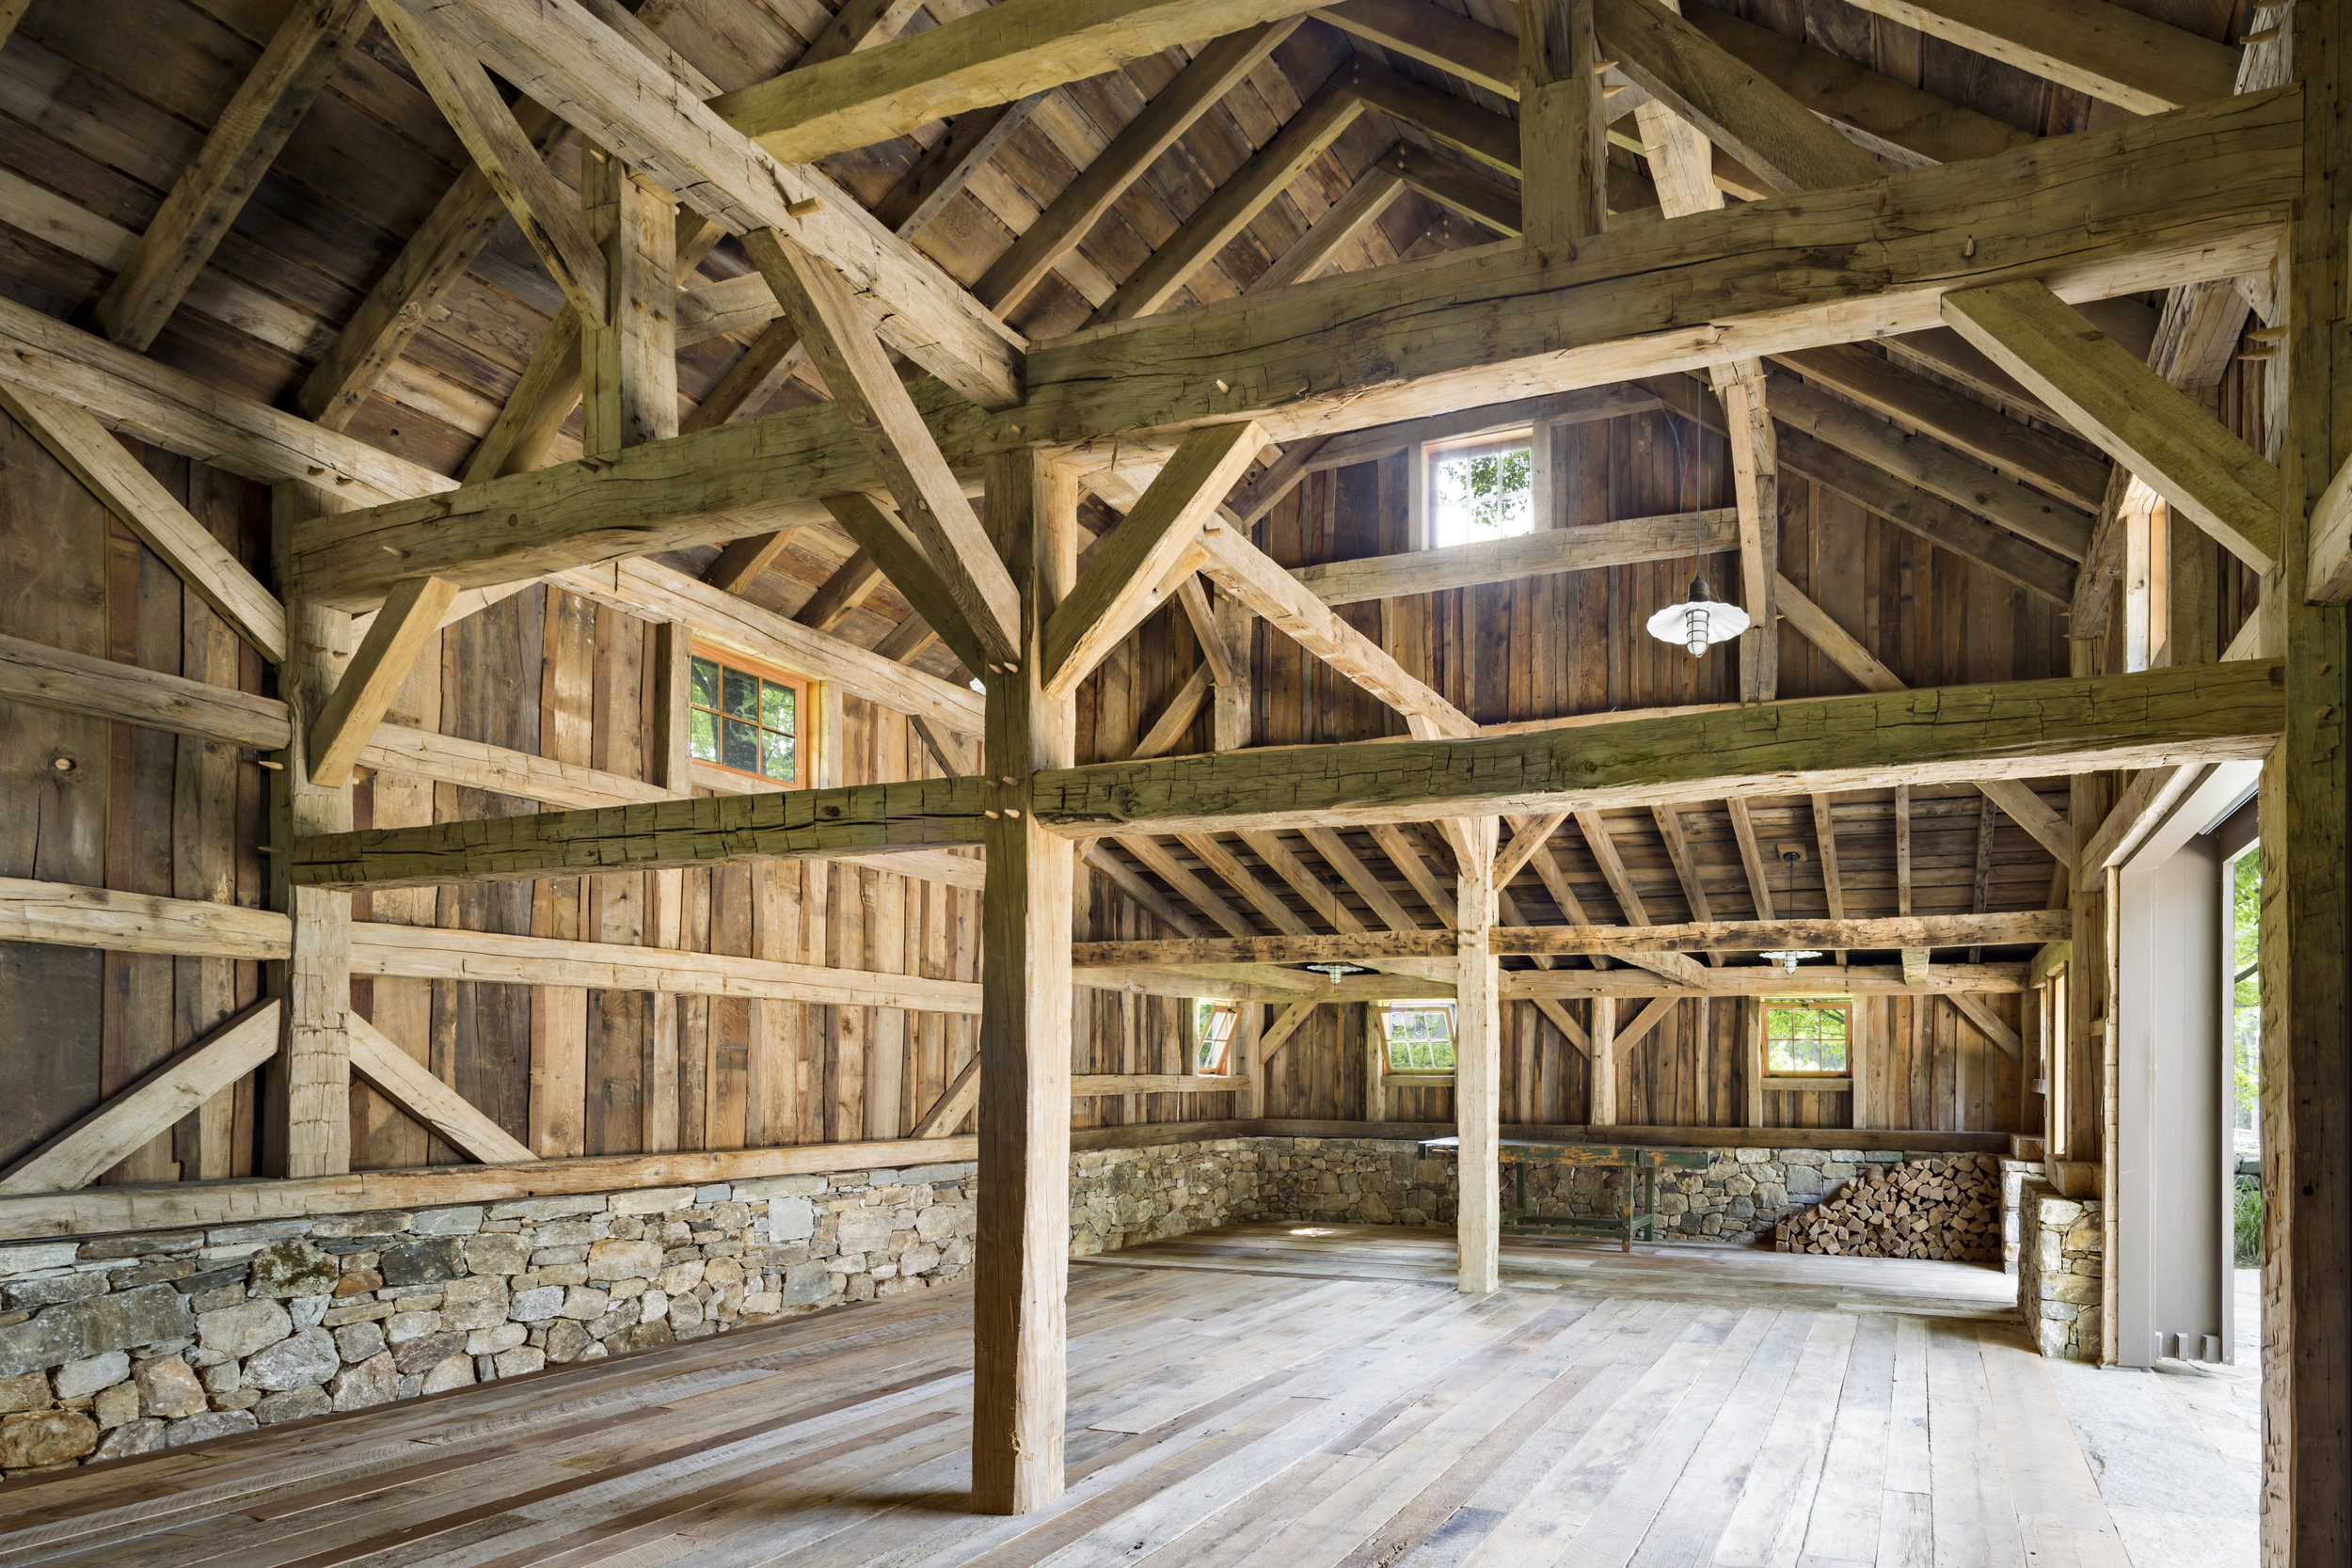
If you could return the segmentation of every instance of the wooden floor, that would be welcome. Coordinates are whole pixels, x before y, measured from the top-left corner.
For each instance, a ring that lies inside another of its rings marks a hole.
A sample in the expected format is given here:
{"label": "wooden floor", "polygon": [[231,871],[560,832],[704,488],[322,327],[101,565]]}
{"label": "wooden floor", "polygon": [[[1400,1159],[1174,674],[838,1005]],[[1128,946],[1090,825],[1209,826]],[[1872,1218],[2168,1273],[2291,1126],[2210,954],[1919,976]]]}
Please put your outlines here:
{"label": "wooden floor", "polygon": [[1396,1228],[1260,1225],[1073,1264],[1068,1495],[1052,1512],[1011,1520],[963,1513],[969,1388],[968,1295],[943,1290],[555,1373],[0,1487],[0,1565],[52,1561],[146,1568],[358,1564],[556,1568],[751,1565],[1320,1565],[1914,1564],[2120,1565],[2129,1560],[2051,1379],[2003,1307],[2010,1285],[1996,1271],[1937,1263],[1790,1258],[1724,1248],[1640,1249],[1541,1241],[1506,1245],[1503,1291],[1476,1301],[1452,1291],[1450,1245]]}

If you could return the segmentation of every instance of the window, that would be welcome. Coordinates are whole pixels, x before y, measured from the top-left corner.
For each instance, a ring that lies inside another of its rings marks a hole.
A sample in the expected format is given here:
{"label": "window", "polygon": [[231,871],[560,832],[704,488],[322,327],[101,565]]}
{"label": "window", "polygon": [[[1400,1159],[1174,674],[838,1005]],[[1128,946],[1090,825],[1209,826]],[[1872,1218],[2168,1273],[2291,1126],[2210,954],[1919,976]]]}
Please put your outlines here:
{"label": "window", "polygon": [[791,787],[806,787],[814,760],[809,681],[734,655],[698,647],[691,657],[690,742],[693,759]]}
{"label": "window", "polygon": [[1768,1004],[1765,1016],[1766,1067],[1767,1074],[1793,1076],[1845,1075],[1849,1070],[1850,999],[1813,999]]}
{"label": "window", "polygon": [[1392,1074],[1451,1074],[1455,1068],[1454,1003],[1441,1000],[1395,1000],[1375,1006],[1375,1024],[1380,1029],[1387,1054],[1387,1070]]}
{"label": "window", "polygon": [[1529,533],[1534,527],[1533,447],[1531,434],[1524,430],[1428,451],[1428,545],[1435,546],[1461,545]]}
{"label": "window", "polygon": [[1239,1016],[1235,1002],[1211,999],[1196,999],[1191,1006],[1192,1072],[1199,1076],[1225,1076],[1232,1072],[1232,1045]]}

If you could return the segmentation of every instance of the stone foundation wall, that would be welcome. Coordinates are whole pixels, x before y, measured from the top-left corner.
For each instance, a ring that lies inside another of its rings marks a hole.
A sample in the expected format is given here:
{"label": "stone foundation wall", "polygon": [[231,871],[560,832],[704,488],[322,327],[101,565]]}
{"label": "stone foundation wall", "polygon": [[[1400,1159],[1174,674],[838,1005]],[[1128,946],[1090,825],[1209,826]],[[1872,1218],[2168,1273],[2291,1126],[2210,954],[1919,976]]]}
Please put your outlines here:
{"label": "stone foundation wall", "polygon": [[[10,1476],[153,1450],[269,1424],[366,1406],[957,1281],[970,1269],[977,1167],[961,1164],[529,1199],[513,1202],[0,1245],[0,1469]],[[1071,1253],[1082,1257],[1252,1218],[1451,1227],[1458,1209],[1454,1165],[1402,1140],[1256,1137],[1076,1153],[1072,1160]],[[1660,1240],[1749,1241],[1889,1152],[1751,1148],[1717,1151],[1708,1169],[1661,1177]],[[1553,1166],[1530,1170],[1530,1204],[1538,1213],[1606,1213],[1616,1205],[1616,1173]]]}
{"label": "stone foundation wall", "polygon": [[2019,1305],[2044,1355],[2096,1363],[2101,1360],[2104,1252],[2103,1205],[2099,1199],[2064,1199],[2044,1180],[2022,1180],[2018,1211],[2019,1248]]}

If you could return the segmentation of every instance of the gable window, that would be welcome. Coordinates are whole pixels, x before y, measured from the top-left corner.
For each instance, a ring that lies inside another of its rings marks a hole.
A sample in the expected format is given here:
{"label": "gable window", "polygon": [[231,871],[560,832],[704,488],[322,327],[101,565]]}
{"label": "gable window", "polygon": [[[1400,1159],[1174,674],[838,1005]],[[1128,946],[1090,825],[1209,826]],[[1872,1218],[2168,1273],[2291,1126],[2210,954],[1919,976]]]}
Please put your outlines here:
{"label": "gable window", "polygon": [[1391,1074],[1451,1074],[1455,1070],[1454,1003],[1439,1000],[1397,1000],[1375,1005],[1374,1019],[1386,1049],[1387,1070]]}
{"label": "gable window", "polygon": [[1428,545],[1438,547],[1470,544],[1529,533],[1534,527],[1533,441],[1529,430],[1486,435],[1454,445],[1424,449],[1427,466]]}
{"label": "gable window", "polygon": [[691,755],[696,760],[787,787],[806,787],[813,769],[813,720],[810,681],[733,653],[697,645],[691,659],[690,735]]}
{"label": "gable window", "polygon": [[1191,1005],[1192,1072],[1200,1076],[1225,1076],[1232,1072],[1232,1046],[1239,1016],[1236,1002],[1213,999],[1196,999]]}
{"label": "gable window", "polygon": [[1766,1072],[1774,1076],[1843,1076],[1850,1071],[1851,999],[1838,998],[1771,1002],[1765,1006]]}

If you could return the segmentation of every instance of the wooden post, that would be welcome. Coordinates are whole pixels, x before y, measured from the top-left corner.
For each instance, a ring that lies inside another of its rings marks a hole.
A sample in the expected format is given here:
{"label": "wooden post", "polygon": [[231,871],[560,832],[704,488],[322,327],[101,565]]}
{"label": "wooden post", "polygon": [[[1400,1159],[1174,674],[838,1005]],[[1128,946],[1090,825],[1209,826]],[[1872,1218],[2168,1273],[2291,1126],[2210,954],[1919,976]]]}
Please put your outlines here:
{"label": "wooden post", "polygon": [[1591,1041],[1589,1067],[1588,1124],[1595,1129],[1614,1126],[1619,1120],[1616,1089],[1616,997],[1602,996],[1592,999],[1588,1030]]}
{"label": "wooden post", "polygon": [[587,227],[604,257],[605,320],[583,320],[580,353],[583,455],[606,457],[627,447],[676,436],[679,422],[675,372],[675,209],[649,191],[602,148],[591,143],[582,147],[580,184]]}
{"label": "wooden post", "polygon": [[[292,916],[293,951],[286,962],[273,966],[273,989],[282,1001],[279,1051],[264,1079],[262,1167],[268,1174],[293,1178],[344,1174],[350,1169],[350,895],[293,886],[287,877],[295,838],[350,831],[354,822],[352,787],[323,788],[309,783],[306,751],[310,724],[329,698],[353,644],[350,616],[296,595],[287,605],[288,657],[280,669],[280,693],[291,708],[292,738],[272,779],[270,882],[272,906]],[[273,494],[273,531],[280,583],[289,583],[293,537],[300,522],[338,508],[332,498],[307,485],[285,482]]]}
{"label": "wooden post", "polygon": [[1458,846],[1463,851],[1457,887],[1456,917],[1459,938],[1456,991],[1455,1106],[1458,1145],[1457,1290],[1471,1293],[1491,1292],[1499,1287],[1500,1183],[1500,1086],[1501,1071],[1499,969],[1489,944],[1496,906],[1493,874],[1500,818],[1486,816],[1461,820]]}
{"label": "wooden post", "polygon": [[987,519],[1020,591],[1019,664],[986,673],[987,878],[982,903],[982,1006],[977,1129],[980,1176],[976,1252],[973,1504],[976,1513],[1024,1513],[1044,1507],[1062,1491],[1070,1121],[1072,842],[1040,828],[1028,809],[1027,776],[1033,769],[1071,766],[1074,749],[1074,701],[1048,701],[1041,692],[1041,627],[1075,578],[1077,490],[1073,477],[1029,449],[991,457],[987,476]]}
{"label": "wooden post", "polygon": [[[691,796],[691,629],[681,623],[666,622],[654,626],[651,678],[654,691],[647,754],[652,781],[681,796]],[[680,1147],[681,998],[667,992],[656,992],[650,997],[643,1107],[643,1146],[646,1152],[667,1152]],[[648,872],[647,940],[651,945],[672,949],[682,946],[685,895],[682,870]]]}
{"label": "wooden post", "polygon": [[[2055,1170],[2057,1162],[2086,1162],[2096,1158],[2103,1095],[2103,1046],[2093,1028],[2104,1028],[2107,976],[2104,878],[2074,874],[2069,902],[2073,924],[2064,1060],[2052,1068],[2064,1073],[2064,1119],[2054,1129],[2057,1140],[2044,1153]],[[2076,863],[2108,810],[2113,795],[2106,774],[2077,774],[2069,780],[2069,821],[2075,839]],[[2073,639],[2071,673],[2081,676],[2097,673],[2103,641]]]}
{"label": "wooden post", "polygon": [[1764,1124],[1763,1078],[1764,1058],[1763,1038],[1763,1005],[1758,999],[1745,998],[1740,1001],[1740,1030],[1743,1096],[1742,1127],[1761,1128]]}
{"label": "wooden post", "polygon": [[[1362,1014],[1364,1039],[1365,1101],[1363,1117],[1367,1122],[1379,1123],[1389,1119],[1389,1105],[1385,1071],[1387,1051],[1384,1033],[1375,1009],[1370,1006],[1359,1004],[1354,1008]],[[1342,1015],[1343,1020],[1350,1009],[1343,1006]]]}
{"label": "wooden post", "polygon": [[2262,1541],[2265,1568],[2313,1568],[2352,1559],[2352,1432],[2344,1419],[2352,1370],[2352,1148],[2344,1132],[2352,1113],[2352,999],[2347,996],[2352,922],[2346,904],[2347,830],[2346,706],[2352,696],[2344,609],[2307,605],[2309,513],[2352,451],[2352,359],[2344,339],[2352,261],[2346,251],[2346,221],[2352,218],[2352,43],[2344,7],[2302,5],[2288,14],[2303,113],[2304,194],[2289,230],[2289,421],[2282,457],[2281,572],[2262,592],[2284,603],[2286,724],[2261,783],[2263,1056],[2261,1077],[2265,1242],[2263,1269],[2264,1467]]}
{"label": "wooden post", "polygon": [[1605,222],[1607,139],[1591,0],[1532,0],[1520,9],[1520,126],[1524,237],[1529,247],[1548,253],[1558,247],[1564,260],[1574,257],[1576,242],[1602,231]]}
{"label": "wooden post", "polygon": [[1248,746],[1252,730],[1253,689],[1250,656],[1255,617],[1232,595],[1219,591],[1215,601],[1214,617],[1216,633],[1224,643],[1234,679],[1217,684],[1214,690],[1213,748],[1220,752]]}

